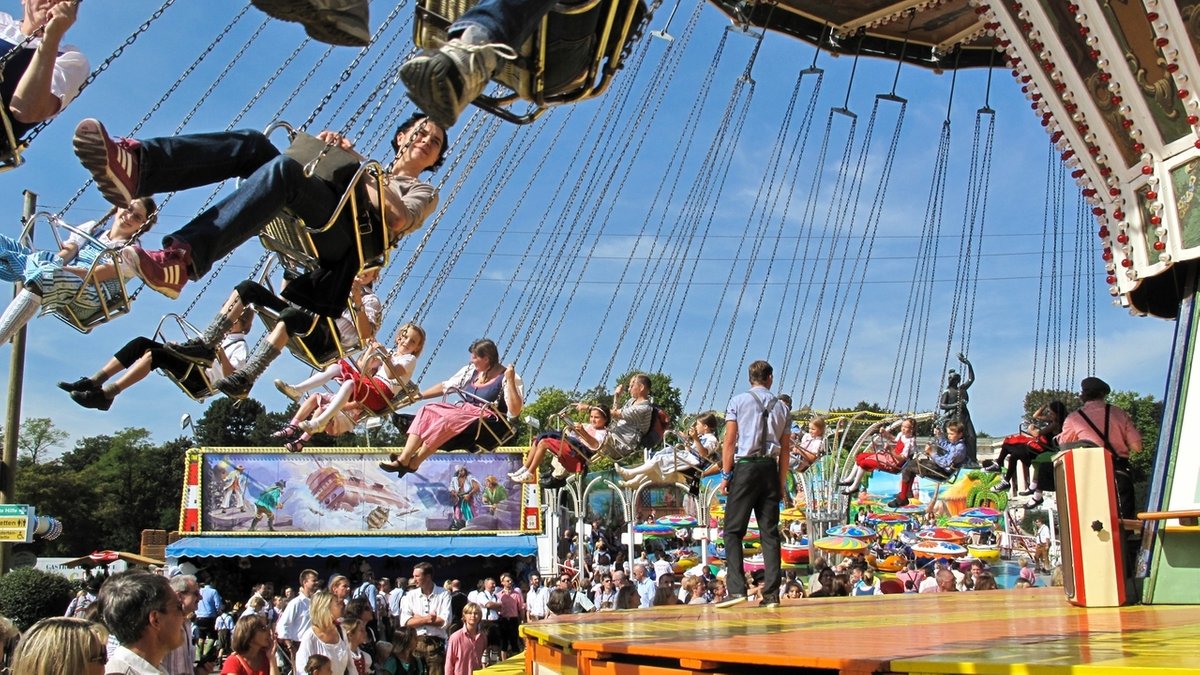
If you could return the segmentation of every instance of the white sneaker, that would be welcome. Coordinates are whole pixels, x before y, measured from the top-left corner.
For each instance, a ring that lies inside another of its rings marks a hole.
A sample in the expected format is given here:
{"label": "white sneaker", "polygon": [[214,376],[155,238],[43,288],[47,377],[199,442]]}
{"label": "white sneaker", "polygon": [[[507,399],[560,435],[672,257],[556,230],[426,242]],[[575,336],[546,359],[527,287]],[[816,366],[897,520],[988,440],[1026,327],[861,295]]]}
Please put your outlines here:
{"label": "white sneaker", "polygon": [[507,474],[510,479],[516,482],[520,482],[529,475],[529,470],[523,467],[516,471]]}

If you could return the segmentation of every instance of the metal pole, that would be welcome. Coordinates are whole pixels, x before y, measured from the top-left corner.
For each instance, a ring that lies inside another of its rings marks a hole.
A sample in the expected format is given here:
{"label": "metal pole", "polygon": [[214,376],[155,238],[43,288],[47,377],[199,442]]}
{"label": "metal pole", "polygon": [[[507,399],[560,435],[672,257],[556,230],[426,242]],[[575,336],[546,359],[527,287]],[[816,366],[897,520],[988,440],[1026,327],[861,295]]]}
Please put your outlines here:
{"label": "metal pole", "polygon": [[[15,503],[15,479],[22,398],[26,333],[25,327],[21,327],[12,338],[12,350],[10,358],[10,375],[4,434],[2,464],[0,464],[0,503]],[[23,224],[27,224],[36,211],[37,195],[27,189],[23,194]],[[10,566],[12,543],[2,543],[0,547],[0,574],[8,573]],[[22,290],[17,287],[14,290],[14,296]]]}

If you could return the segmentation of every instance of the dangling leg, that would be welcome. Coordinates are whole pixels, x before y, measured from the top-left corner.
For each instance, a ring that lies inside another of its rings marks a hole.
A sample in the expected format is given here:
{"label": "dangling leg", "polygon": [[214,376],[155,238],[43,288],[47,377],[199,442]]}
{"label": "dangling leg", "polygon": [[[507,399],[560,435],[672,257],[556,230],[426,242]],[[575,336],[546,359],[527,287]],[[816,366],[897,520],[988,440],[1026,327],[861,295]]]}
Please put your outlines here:
{"label": "dangling leg", "polygon": [[309,420],[301,421],[298,426],[306,433],[313,434],[322,432],[334,416],[338,414],[350,399],[354,392],[356,385],[351,381],[345,381],[341,386],[330,402],[325,406],[323,410]]}
{"label": "dangling leg", "polygon": [[41,296],[26,288],[19,292],[0,316],[0,344],[10,341],[20,328],[24,327],[30,320],[36,316],[41,304]]}
{"label": "dangling leg", "polygon": [[390,462],[380,462],[379,467],[384,470],[396,473],[399,476],[403,476],[414,471],[408,464],[414,456],[418,455],[422,447],[422,439],[417,433],[409,433],[406,439],[406,443],[405,447],[399,455],[390,455]]}
{"label": "dangling leg", "polygon": [[308,378],[294,385],[290,385],[280,379],[273,380],[276,388],[286,396],[294,401],[298,401],[303,394],[329,382],[342,372],[340,363],[334,363],[323,370],[315,373]]}
{"label": "dangling leg", "polygon": [[241,296],[235,290],[199,337],[189,339],[182,343],[167,343],[167,349],[184,359],[205,367],[210,367],[216,358],[216,350],[232,327],[234,318],[242,314],[244,307]]}
{"label": "dangling leg", "polygon": [[861,481],[866,472],[861,466],[856,465],[850,474],[849,481],[842,490],[843,494],[849,495],[859,492]]}
{"label": "dangling leg", "polygon": [[357,47],[366,47],[372,38],[369,27],[369,0],[252,0],[252,4],[267,14],[277,19],[300,23],[311,38],[331,45]]}
{"label": "dangling leg", "polygon": [[281,353],[280,348],[274,344],[272,340],[268,338],[258,345],[254,352],[240,368],[233,373],[213,383],[214,388],[233,398],[246,398],[257,379],[265,370]]}

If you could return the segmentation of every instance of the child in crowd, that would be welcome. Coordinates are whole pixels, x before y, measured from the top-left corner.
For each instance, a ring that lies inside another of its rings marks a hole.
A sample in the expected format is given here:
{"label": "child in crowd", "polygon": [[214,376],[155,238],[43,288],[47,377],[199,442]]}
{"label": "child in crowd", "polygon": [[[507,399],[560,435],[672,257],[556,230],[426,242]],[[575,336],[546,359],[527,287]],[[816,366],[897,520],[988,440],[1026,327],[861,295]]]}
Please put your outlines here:
{"label": "child in crowd", "polygon": [[308,656],[304,669],[305,675],[333,675],[331,661],[327,656],[316,654]]}
{"label": "child in crowd", "polygon": [[410,383],[417,359],[425,344],[425,332],[417,325],[409,323],[400,327],[396,335],[396,349],[387,354],[378,342],[370,341],[356,364],[344,359],[294,386],[279,380],[275,381],[276,388],[297,402],[304,393],[333,380],[341,382],[336,394],[319,393],[307,396],[287,425],[272,436],[285,441],[285,447],[292,452],[299,452],[314,433],[322,433],[335,436],[349,432],[365,413],[377,414],[384,411],[401,387]]}
{"label": "child in crowd", "polygon": [[[393,648],[392,655],[397,667],[395,671],[387,671],[400,675],[423,675],[426,671],[424,662],[414,654],[417,638],[415,628],[405,626],[397,629],[393,635]],[[383,664],[386,671],[387,664]]]}
{"label": "child in crowd", "polygon": [[483,655],[488,643],[487,633],[480,629],[484,611],[477,603],[469,602],[464,608],[462,613],[463,627],[452,635],[447,642],[445,661],[445,675],[470,675],[483,667]]}
{"label": "child in crowd", "polygon": [[342,620],[342,630],[345,635],[350,654],[350,667],[345,675],[372,675],[373,671],[371,656],[361,649],[363,644],[368,641],[367,625],[357,617],[347,617]]}

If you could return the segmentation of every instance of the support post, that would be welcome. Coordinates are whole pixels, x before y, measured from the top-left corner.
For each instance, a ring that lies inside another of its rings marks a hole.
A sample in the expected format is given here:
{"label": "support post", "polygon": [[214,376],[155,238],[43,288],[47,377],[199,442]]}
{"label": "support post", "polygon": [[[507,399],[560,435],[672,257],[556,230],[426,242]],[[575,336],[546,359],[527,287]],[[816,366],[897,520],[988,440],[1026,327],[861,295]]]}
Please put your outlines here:
{"label": "support post", "polygon": [[[26,328],[22,326],[13,337],[10,359],[10,374],[8,390],[8,400],[5,419],[2,462],[0,466],[0,503],[7,504],[15,502],[15,481],[22,398],[25,356]],[[23,225],[29,222],[36,210],[37,194],[27,190],[23,194]],[[0,575],[7,573],[10,568],[12,543],[1,543],[0,548]],[[14,295],[21,290],[17,286],[14,290]]]}

